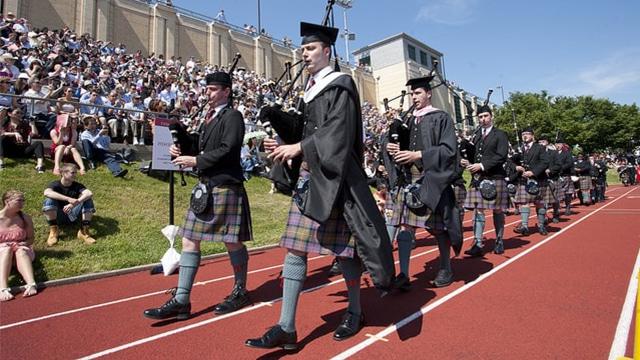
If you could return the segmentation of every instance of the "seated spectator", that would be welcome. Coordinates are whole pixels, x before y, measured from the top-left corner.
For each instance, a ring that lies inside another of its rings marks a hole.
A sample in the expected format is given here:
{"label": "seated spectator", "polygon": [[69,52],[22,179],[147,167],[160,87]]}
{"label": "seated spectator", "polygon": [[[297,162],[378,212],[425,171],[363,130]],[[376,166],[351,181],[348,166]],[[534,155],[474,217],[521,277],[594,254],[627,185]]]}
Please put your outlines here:
{"label": "seated spectator", "polygon": [[11,94],[14,92],[10,89],[10,85],[11,77],[7,70],[0,69],[0,116],[9,114],[7,110],[14,108],[17,108],[19,105],[16,97],[5,95],[1,94]]}
{"label": "seated spectator", "polygon": [[95,167],[96,162],[100,161],[106,164],[114,177],[123,177],[127,174],[128,170],[122,169],[114,154],[110,152],[110,146],[111,140],[108,134],[109,130],[103,126],[102,130],[97,128],[97,121],[94,116],[89,116],[84,119],[85,130],[81,133],[80,138],[84,152],[88,161]]}
{"label": "seated spectator", "polygon": [[241,148],[241,163],[243,170],[245,179],[249,181],[251,174],[259,163],[257,155],[257,149],[254,145],[254,139],[249,139],[247,143]]}
{"label": "seated spectator", "polygon": [[94,244],[96,241],[89,233],[92,217],[95,212],[95,208],[92,199],[93,193],[82,184],[75,181],[78,170],[75,164],[64,164],[61,168],[61,179],[51,182],[44,191],[45,200],[42,209],[49,225],[49,235],[47,241],[47,246],[54,246],[59,240],[59,224],[72,224],[81,218],[81,227],[77,234],[77,238],[87,244]]}
{"label": "seated spectator", "polygon": [[13,263],[15,263],[18,271],[21,275],[26,283],[25,290],[22,297],[34,296],[37,292],[37,288],[32,265],[35,255],[32,246],[34,239],[34,228],[32,220],[30,216],[22,212],[25,199],[23,193],[15,190],[9,190],[2,195],[3,207],[0,211],[0,301],[7,301],[15,298],[8,286],[8,280]]}
{"label": "seated spectator", "polygon": [[144,139],[143,135],[145,115],[142,111],[146,110],[139,94],[133,94],[133,101],[124,105],[124,110],[138,110],[136,111],[127,111],[124,121],[124,132],[123,136],[125,140],[128,137],[129,127],[132,129],[133,145],[144,145]]}
{"label": "seated spectator", "polygon": [[92,115],[98,117],[102,126],[106,126],[108,125],[105,117],[104,116],[103,108],[94,105],[103,105],[102,97],[99,91],[95,89],[83,96],[80,100],[81,105],[80,108],[80,115]]}
{"label": "seated spectator", "polygon": [[58,99],[57,104],[58,111],[64,113],[79,113],[79,106],[73,102],[77,102],[77,99],[74,98],[74,90],[70,87],[66,87],[63,91],[63,96]]}
{"label": "seated spectator", "polygon": [[55,128],[51,130],[50,135],[52,142],[50,150],[50,153],[54,161],[54,166],[53,173],[56,175],[60,175],[60,169],[63,162],[74,162],[78,165],[80,174],[85,175],[85,169],[81,155],[76,147],[77,135],[76,127],[77,127],[78,116],[75,112],[70,114],[62,114],[58,116],[56,126]]}
{"label": "seated spectator", "polygon": [[35,155],[37,161],[36,170],[39,173],[44,173],[44,167],[43,163],[44,153],[42,142],[38,141],[33,142],[32,138],[40,137],[34,120],[30,121],[23,119],[23,112],[18,108],[13,110],[9,114],[10,121],[0,128],[0,171],[3,167],[3,160],[4,156],[13,157],[28,158]]}
{"label": "seated spectator", "polygon": [[[46,131],[51,131],[54,127],[56,122],[56,118],[55,114],[50,113],[49,106],[49,102],[45,100],[26,100],[27,104],[27,114],[29,117],[33,117],[40,120],[46,121]],[[45,99],[50,98],[50,92],[46,93],[42,91],[40,79],[36,78],[30,81],[30,89],[26,91],[24,95],[29,97]]]}

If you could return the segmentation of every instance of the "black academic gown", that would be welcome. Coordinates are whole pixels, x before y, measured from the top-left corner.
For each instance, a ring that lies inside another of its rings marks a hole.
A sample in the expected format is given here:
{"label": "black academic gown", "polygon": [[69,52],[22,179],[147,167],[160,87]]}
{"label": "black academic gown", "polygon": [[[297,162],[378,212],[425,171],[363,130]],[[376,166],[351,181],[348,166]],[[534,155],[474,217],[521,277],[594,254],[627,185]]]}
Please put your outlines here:
{"label": "black academic gown", "polygon": [[289,114],[273,109],[266,112],[265,116],[270,120],[273,127],[286,143],[300,142],[304,159],[310,169],[310,178],[306,204],[302,211],[304,215],[320,223],[327,220],[333,208],[343,209],[345,219],[355,237],[357,254],[369,272],[375,287],[386,291],[390,288],[395,277],[395,269],[391,246],[384,219],[380,213],[367,183],[366,175],[362,167],[364,152],[361,113],[358,94],[353,81],[350,76],[340,76],[334,80],[304,106],[301,117]]}
{"label": "black academic gown", "polygon": [[421,119],[419,123],[423,149],[421,162],[424,176],[420,189],[420,199],[428,208],[437,213],[441,213],[452,245],[456,250],[463,244],[460,213],[456,205],[455,196],[451,185],[456,179],[460,167],[455,130],[452,120],[448,114],[440,109],[426,114]]}

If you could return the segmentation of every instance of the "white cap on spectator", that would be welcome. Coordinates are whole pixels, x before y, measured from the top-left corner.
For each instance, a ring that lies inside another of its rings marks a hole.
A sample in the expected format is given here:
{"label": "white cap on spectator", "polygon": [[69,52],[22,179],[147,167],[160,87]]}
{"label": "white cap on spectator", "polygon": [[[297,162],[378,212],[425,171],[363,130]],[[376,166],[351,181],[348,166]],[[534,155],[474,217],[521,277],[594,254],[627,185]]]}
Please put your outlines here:
{"label": "white cap on spectator", "polygon": [[17,59],[17,58],[10,53],[5,53],[1,55],[0,56],[0,61],[4,62],[8,59],[18,60]]}
{"label": "white cap on spectator", "polygon": [[93,85],[93,82],[90,80],[86,80],[83,82],[83,86],[89,86]]}
{"label": "white cap on spectator", "polygon": [[25,73],[20,73],[18,77],[20,79],[24,79],[28,80],[29,79],[29,75]]}
{"label": "white cap on spectator", "polygon": [[15,18],[15,14],[12,13],[14,12],[7,12],[6,17],[7,18]]}

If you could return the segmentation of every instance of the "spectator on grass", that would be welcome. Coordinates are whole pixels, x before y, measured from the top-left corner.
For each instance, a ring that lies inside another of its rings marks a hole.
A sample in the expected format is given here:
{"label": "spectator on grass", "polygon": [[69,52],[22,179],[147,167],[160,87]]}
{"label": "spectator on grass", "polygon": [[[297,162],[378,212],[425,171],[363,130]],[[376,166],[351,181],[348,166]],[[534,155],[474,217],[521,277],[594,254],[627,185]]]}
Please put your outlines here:
{"label": "spectator on grass", "polygon": [[57,122],[55,128],[51,130],[50,135],[52,142],[50,150],[50,154],[54,160],[54,165],[53,174],[60,175],[61,166],[63,162],[74,162],[78,165],[80,174],[85,175],[85,169],[81,155],[76,147],[77,135],[77,129],[78,116],[75,112],[70,114],[62,114],[57,117]]}
{"label": "spectator on grass", "polygon": [[48,222],[50,231],[47,241],[47,246],[54,246],[59,240],[59,224],[72,224],[81,219],[81,227],[77,234],[78,239],[88,245],[95,243],[96,241],[90,234],[89,230],[95,209],[92,199],[93,193],[82,184],[75,181],[78,170],[77,165],[65,163],[60,170],[62,179],[51,182],[44,191],[45,198],[42,210]]}
{"label": "spectator on grass", "polygon": [[111,140],[109,136],[109,130],[103,126],[102,130],[97,128],[97,122],[96,118],[92,116],[84,117],[85,130],[81,133],[80,137],[85,155],[87,159],[93,166],[95,168],[97,162],[102,162],[107,165],[114,177],[123,177],[127,174],[128,170],[122,169],[114,154],[110,152],[110,146]]}
{"label": "spectator on grass", "polygon": [[26,283],[23,297],[34,296],[37,292],[37,288],[32,265],[35,255],[32,245],[34,240],[34,227],[31,217],[23,212],[25,198],[23,193],[15,190],[8,190],[2,196],[3,207],[0,211],[0,301],[7,301],[15,298],[8,286],[8,279],[14,262],[18,271],[21,275]]}
{"label": "spectator on grass", "polygon": [[32,138],[38,138],[39,134],[34,121],[28,121],[23,118],[23,111],[19,108],[15,108],[9,114],[9,121],[5,125],[0,127],[0,170],[4,168],[3,161],[4,156],[27,158],[35,156],[37,161],[36,170],[39,173],[44,173],[44,167],[43,163],[44,153],[42,141],[32,141]]}

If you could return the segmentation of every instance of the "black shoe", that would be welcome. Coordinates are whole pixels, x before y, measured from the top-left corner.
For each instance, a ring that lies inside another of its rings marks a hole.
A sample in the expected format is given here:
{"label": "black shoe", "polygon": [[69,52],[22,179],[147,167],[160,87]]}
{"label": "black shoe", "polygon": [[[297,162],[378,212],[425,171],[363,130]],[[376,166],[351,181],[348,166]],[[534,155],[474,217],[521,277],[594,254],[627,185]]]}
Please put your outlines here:
{"label": "black shoe", "polygon": [[498,254],[499,255],[504,253],[504,244],[502,240],[496,240],[496,243],[493,252],[494,254]]}
{"label": "black shoe", "polygon": [[411,288],[411,284],[409,278],[403,273],[401,273],[396,277],[394,286],[398,289],[403,292],[409,292]]}
{"label": "black shoe", "polygon": [[453,275],[452,271],[441,269],[438,273],[435,279],[431,282],[432,286],[439,288],[441,287],[445,287],[449,285],[453,282]]}
{"label": "black shoe", "polygon": [[179,320],[185,320],[190,317],[191,305],[190,303],[184,304],[178,302],[174,296],[161,307],[157,308],[148,309],[143,312],[144,316],[151,319],[160,320],[172,318],[176,317],[175,318]]}
{"label": "black shoe", "polygon": [[283,348],[285,350],[293,350],[297,349],[297,332],[288,333],[283,330],[279,324],[271,328],[260,338],[246,340],[245,345],[250,347],[268,349],[279,347]]}
{"label": "black shoe", "polygon": [[114,177],[124,177],[128,172],[128,170],[126,169],[122,169],[122,170],[114,174]]}
{"label": "black shoe", "polygon": [[331,267],[329,270],[329,274],[332,276],[334,276],[342,274],[342,272],[339,263],[337,259],[334,259]]}
{"label": "black shoe", "polygon": [[482,247],[481,247],[476,244],[475,244],[468,250],[467,250],[464,252],[465,254],[470,256],[471,257],[479,257],[483,256],[483,252],[484,254]]}
{"label": "black shoe", "polygon": [[539,227],[538,230],[539,234],[540,234],[544,236],[548,235],[548,232],[545,227]]}
{"label": "black shoe", "polygon": [[530,234],[528,227],[523,227],[522,225],[518,225],[517,227],[513,229],[514,232],[521,235],[522,236],[529,236]]}
{"label": "black shoe", "polygon": [[335,331],[333,337],[333,339],[337,341],[341,341],[353,336],[358,333],[364,324],[364,314],[360,314],[360,316],[357,316],[351,312],[347,312],[343,317],[341,323]]}
{"label": "black shoe", "polygon": [[552,223],[559,223],[560,221],[559,216],[554,216],[552,219]]}
{"label": "black shoe", "polygon": [[233,290],[229,296],[227,296],[223,302],[218,304],[214,308],[214,313],[220,315],[229,313],[240,309],[250,303],[250,299],[248,293],[246,289],[242,287],[236,286]]}

